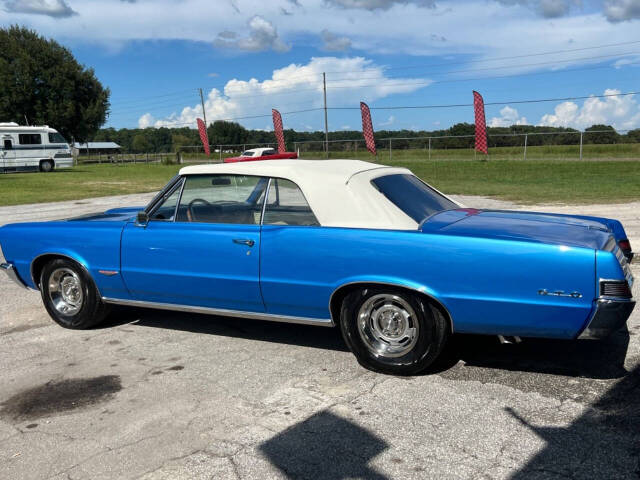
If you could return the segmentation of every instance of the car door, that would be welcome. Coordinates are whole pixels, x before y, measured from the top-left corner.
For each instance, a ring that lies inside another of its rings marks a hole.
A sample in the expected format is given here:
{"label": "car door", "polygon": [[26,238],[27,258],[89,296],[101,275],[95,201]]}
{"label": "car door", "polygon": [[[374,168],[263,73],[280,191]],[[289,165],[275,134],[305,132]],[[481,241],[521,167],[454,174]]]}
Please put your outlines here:
{"label": "car door", "polygon": [[260,226],[263,198],[268,180],[260,177],[232,175],[190,175],[179,181],[158,205],[150,213],[150,220],[145,227],[131,222],[124,229],[122,241],[121,270],[125,283],[133,298],[140,301],[255,312],[265,312],[259,282]]}
{"label": "car door", "polygon": [[273,178],[271,182],[264,214],[261,243],[261,288],[267,312],[271,314],[324,319],[328,318],[328,297],[332,291],[322,267],[333,258],[315,247],[324,243],[323,230],[299,187],[289,180]]}

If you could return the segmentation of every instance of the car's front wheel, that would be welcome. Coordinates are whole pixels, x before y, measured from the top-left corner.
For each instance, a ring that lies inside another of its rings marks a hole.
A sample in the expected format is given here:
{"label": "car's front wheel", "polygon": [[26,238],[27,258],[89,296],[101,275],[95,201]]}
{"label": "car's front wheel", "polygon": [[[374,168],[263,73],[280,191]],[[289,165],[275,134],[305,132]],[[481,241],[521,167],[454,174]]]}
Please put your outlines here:
{"label": "car's front wheel", "polygon": [[46,309],[53,320],[63,327],[71,329],[88,329],[100,323],[108,313],[108,306],[103,303],[92,280],[86,271],[75,262],[65,259],[55,259],[46,264],[41,272],[40,285],[41,295]]}
{"label": "car's front wheel", "polygon": [[450,329],[447,321],[441,311],[418,295],[402,290],[389,287],[372,287],[356,290],[345,297],[341,309],[340,324],[343,337],[361,365],[372,370],[393,375],[415,375],[425,370],[438,358],[444,347],[448,338]]}

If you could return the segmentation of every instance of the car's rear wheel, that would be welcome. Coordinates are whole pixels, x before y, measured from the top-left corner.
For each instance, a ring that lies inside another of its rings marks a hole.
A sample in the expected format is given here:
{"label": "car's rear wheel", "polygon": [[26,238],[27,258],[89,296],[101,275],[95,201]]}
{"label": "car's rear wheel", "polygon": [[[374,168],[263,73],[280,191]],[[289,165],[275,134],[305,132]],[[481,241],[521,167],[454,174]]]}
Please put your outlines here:
{"label": "car's rear wheel", "polygon": [[373,287],[356,290],[345,297],[341,309],[340,324],[343,337],[361,365],[369,369],[383,373],[399,375],[413,375],[424,371],[438,358],[444,347],[449,335],[449,324],[440,310],[418,295],[399,289],[388,287]]}
{"label": "car's rear wheel", "polygon": [[45,173],[53,171],[54,167],[54,162],[51,160],[44,160],[40,162],[40,171]]}
{"label": "car's rear wheel", "polygon": [[40,280],[40,291],[46,309],[53,320],[63,327],[73,329],[85,329],[93,327],[102,321],[108,313],[108,306],[103,303],[93,281],[85,270],[76,263],[70,260],[61,258],[53,260],[46,264],[42,270]]}

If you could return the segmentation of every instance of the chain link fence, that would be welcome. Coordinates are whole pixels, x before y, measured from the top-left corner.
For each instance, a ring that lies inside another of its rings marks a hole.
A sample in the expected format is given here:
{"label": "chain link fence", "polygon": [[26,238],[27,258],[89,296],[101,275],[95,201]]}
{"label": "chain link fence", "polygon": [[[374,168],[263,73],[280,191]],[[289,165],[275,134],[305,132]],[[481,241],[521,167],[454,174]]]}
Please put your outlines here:
{"label": "chain link fence", "polygon": [[[581,131],[488,134],[489,156],[474,151],[475,135],[459,135],[376,138],[377,160],[381,162],[408,161],[472,160],[476,159],[501,160],[606,160],[623,159],[640,160],[640,143],[619,143],[622,131],[602,130]],[[264,143],[210,144],[211,155],[207,156],[202,145],[164,146],[161,150],[168,153],[84,153],[76,156],[76,163],[153,163],[176,164],[219,163],[226,158],[239,155],[245,150],[260,147],[277,148],[276,142]],[[369,160],[373,158],[367,150],[363,139],[335,139],[331,140],[289,141],[287,147],[296,151],[300,159],[348,158]]]}
{"label": "chain link fence", "polygon": [[[545,132],[493,134],[488,136],[489,154],[487,159],[526,160],[577,160],[640,159],[640,143],[615,143],[606,137],[612,134],[612,130],[592,130],[581,132]],[[401,137],[380,138],[376,140],[377,157],[379,161],[430,160],[462,160],[485,159],[484,155],[475,151],[475,135],[451,135],[447,136]],[[372,158],[367,150],[363,139],[346,139],[325,141],[305,141],[293,142],[294,147],[300,158]]]}

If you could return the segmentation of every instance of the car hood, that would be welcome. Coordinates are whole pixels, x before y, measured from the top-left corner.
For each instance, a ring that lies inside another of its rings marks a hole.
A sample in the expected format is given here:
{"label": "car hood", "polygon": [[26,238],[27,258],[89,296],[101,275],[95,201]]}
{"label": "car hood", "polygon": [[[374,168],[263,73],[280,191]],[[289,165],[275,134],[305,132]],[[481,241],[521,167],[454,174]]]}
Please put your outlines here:
{"label": "car hood", "polygon": [[466,209],[456,209],[440,212],[429,217],[422,223],[420,228],[423,232],[475,237],[523,241],[599,249],[603,249],[612,236],[611,228],[603,221],[581,217],[530,212]]}
{"label": "car hood", "polygon": [[95,213],[67,219],[67,221],[118,221],[125,222],[130,220],[136,216],[137,212],[144,210],[144,207],[128,207],[124,208],[118,208],[109,210],[102,213]]}

